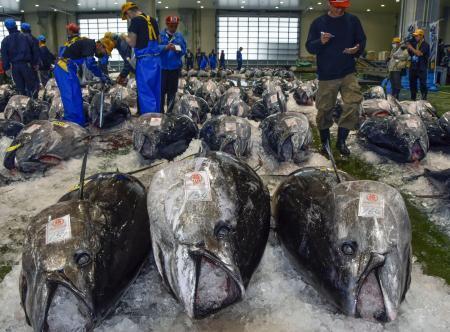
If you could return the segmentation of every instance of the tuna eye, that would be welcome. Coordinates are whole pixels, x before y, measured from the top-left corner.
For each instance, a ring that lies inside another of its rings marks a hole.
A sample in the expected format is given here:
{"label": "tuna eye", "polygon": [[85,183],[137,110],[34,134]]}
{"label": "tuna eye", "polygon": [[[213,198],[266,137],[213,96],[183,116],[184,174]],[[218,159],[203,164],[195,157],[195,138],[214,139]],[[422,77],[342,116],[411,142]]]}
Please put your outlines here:
{"label": "tuna eye", "polygon": [[214,232],[217,239],[224,239],[229,234],[231,229],[230,228],[227,224],[220,222],[222,223],[217,224]]}
{"label": "tuna eye", "polygon": [[356,251],[356,243],[352,242],[345,242],[344,244],[343,242],[341,249],[344,254],[350,256],[354,255]]}
{"label": "tuna eye", "polygon": [[84,251],[77,251],[74,255],[74,260],[76,264],[80,267],[84,267],[88,265],[91,261],[91,257],[90,257],[89,253],[88,253]]}

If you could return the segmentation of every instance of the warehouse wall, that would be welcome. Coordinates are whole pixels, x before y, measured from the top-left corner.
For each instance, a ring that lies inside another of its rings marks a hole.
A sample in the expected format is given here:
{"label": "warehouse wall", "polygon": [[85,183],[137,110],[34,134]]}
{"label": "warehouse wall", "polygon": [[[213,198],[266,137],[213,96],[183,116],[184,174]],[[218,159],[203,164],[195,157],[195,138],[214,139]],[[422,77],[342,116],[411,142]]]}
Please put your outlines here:
{"label": "warehouse wall", "polygon": [[[368,37],[367,46],[367,50],[379,51],[390,50],[391,40],[394,35],[396,35],[398,20],[396,14],[384,14],[362,13],[355,13],[361,21],[366,34]],[[324,13],[313,11],[308,11],[301,14],[301,29],[300,33],[301,37],[301,45],[300,52],[301,56],[310,56],[305,47],[305,44],[311,23],[317,17]],[[381,21],[384,24],[380,24]]]}

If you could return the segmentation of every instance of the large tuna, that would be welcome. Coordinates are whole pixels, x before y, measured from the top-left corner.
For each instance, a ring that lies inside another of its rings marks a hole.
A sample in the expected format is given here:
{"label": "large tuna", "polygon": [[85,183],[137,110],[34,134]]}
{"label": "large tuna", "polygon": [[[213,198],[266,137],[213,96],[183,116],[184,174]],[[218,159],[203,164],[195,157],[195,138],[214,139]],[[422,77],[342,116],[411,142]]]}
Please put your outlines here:
{"label": "large tuna", "polygon": [[262,140],[263,146],[266,152],[276,157],[276,159],[282,162],[292,161],[296,163],[300,163],[306,159],[309,148],[312,142],[312,133],[308,119],[303,114],[292,112],[284,112],[269,116],[261,122],[260,127],[262,131]]}
{"label": "large tuna", "polygon": [[130,109],[126,101],[129,93],[126,87],[118,85],[113,87],[106,92],[100,92],[94,95],[89,108],[89,115],[90,123],[95,127],[108,129],[116,126],[131,118]]}
{"label": "large tuna", "polygon": [[10,98],[4,110],[4,115],[5,119],[8,119],[26,124],[30,123],[31,121],[40,119],[45,120],[49,118],[48,114],[50,106],[47,102],[43,101],[34,100],[26,96],[20,95],[15,95]]}
{"label": "large tuna", "polygon": [[15,92],[10,85],[5,84],[0,86],[0,112],[3,112],[5,108],[8,103],[10,98],[15,94]]}
{"label": "large tuna", "polygon": [[148,216],[146,209],[146,192],[144,186],[133,177],[119,173],[98,174],[86,180],[84,191],[84,199],[79,199],[79,191],[75,190],[61,198],[59,202],[45,209],[32,219],[26,233],[22,258],[22,270],[20,280],[20,297],[27,321],[36,332],[47,331],[63,331],[67,327],[63,322],[69,320],[74,331],[92,331],[115,306],[123,293],[135,278],[151,249]]}
{"label": "large tuna", "polygon": [[285,108],[286,102],[286,98],[280,86],[268,81],[266,90],[264,91],[262,100],[256,102],[253,106],[251,110],[251,118],[255,120],[262,120],[270,115],[281,112]]}
{"label": "large tuna", "polygon": [[203,84],[201,88],[196,91],[197,96],[202,98],[207,102],[209,107],[211,108],[214,106],[221,96],[221,93],[218,87],[215,82],[209,80],[204,83]]}
{"label": "large tuna", "polygon": [[406,207],[401,194],[393,188],[383,183],[371,181],[353,181],[347,174],[340,172],[340,178],[345,181],[338,184],[334,172],[325,169],[305,168],[288,177],[279,187],[274,197],[276,223],[281,242],[305,279],[315,287],[327,299],[346,315],[385,322],[393,320],[397,317],[400,306],[410,285],[411,261],[411,227]]}
{"label": "large tuna", "polygon": [[234,116],[221,115],[223,116],[217,116],[210,119],[206,122],[200,132],[200,137],[208,146],[212,151],[222,151],[240,157],[248,155],[251,149],[251,126],[246,119]]}
{"label": "large tuna", "polygon": [[209,113],[210,109],[206,101],[199,97],[194,96],[189,94],[186,94],[181,97],[175,105],[172,111],[175,114],[182,114],[186,115],[192,119],[196,124],[202,124],[206,121],[208,112]]}
{"label": "large tuna", "polygon": [[9,169],[17,169],[22,172],[29,173],[45,170],[60,163],[60,162],[83,154],[88,147],[87,138],[89,134],[87,130],[76,124],[71,122],[67,122],[38,120],[33,122],[26,126],[14,140],[8,149],[4,159],[4,166]]}
{"label": "large tuna", "polygon": [[425,125],[419,117],[412,115],[407,114],[394,117],[384,117],[380,118],[376,117],[367,119],[361,126],[358,134],[368,143],[368,147],[383,155],[400,162],[411,162],[421,160],[426,157],[429,147],[429,141]]}
{"label": "large tuna", "polygon": [[140,153],[146,159],[153,160],[162,158],[171,160],[186,151],[191,141],[198,136],[198,128],[191,118],[182,114],[170,114],[148,113],[143,115],[138,119],[133,132],[133,141],[134,149]]}
{"label": "large tuna", "polygon": [[270,199],[268,191],[256,173],[246,164],[227,154],[213,153],[204,158],[199,157],[174,163],[157,173],[152,180],[148,196],[148,208],[150,219],[153,249],[157,266],[164,283],[174,296],[179,300],[190,317],[202,318],[242,299],[252,276],[263,254],[268,237],[270,224]]}

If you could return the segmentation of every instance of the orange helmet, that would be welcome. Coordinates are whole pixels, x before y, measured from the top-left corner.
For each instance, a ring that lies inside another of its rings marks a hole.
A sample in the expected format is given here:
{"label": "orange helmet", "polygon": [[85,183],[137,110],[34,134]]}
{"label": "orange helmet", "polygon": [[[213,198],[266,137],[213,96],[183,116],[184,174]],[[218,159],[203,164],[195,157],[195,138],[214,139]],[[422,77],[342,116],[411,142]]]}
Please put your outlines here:
{"label": "orange helmet", "polygon": [[178,25],[180,20],[178,16],[169,16],[167,17],[166,18],[166,24],[176,24]]}
{"label": "orange helmet", "polygon": [[338,8],[348,8],[350,5],[350,0],[331,0],[329,1],[332,6]]}
{"label": "orange helmet", "polygon": [[76,34],[79,33],[80,28],[77,24],[73,23],[69,23],[66,27],[66,31],[67,30],[71,32]]}

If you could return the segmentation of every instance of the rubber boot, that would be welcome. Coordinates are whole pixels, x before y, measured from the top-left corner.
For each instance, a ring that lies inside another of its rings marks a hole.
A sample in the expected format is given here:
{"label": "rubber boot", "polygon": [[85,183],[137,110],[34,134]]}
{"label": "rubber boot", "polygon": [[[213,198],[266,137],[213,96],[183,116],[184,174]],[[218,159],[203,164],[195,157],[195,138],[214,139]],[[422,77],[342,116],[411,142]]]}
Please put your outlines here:
{"label": "rubber boot", "polygon": [[327,144],[330,144],[330,130],[328,129],[322,129],[324,130],[320,130],[320,137],[322,145],[321,153],[325,155],[326,156],[328,156],[327,150],[326,148]]}
{"label": "rubber boot", "polygon": [[349,129],[339,127],[338,130],[338,135],[337,140],[336,147],[340,153],[344,156],[348,156],[350,155],[350,151],[346,145],[346,140],[349,134],[350,130],[347,130]]}

